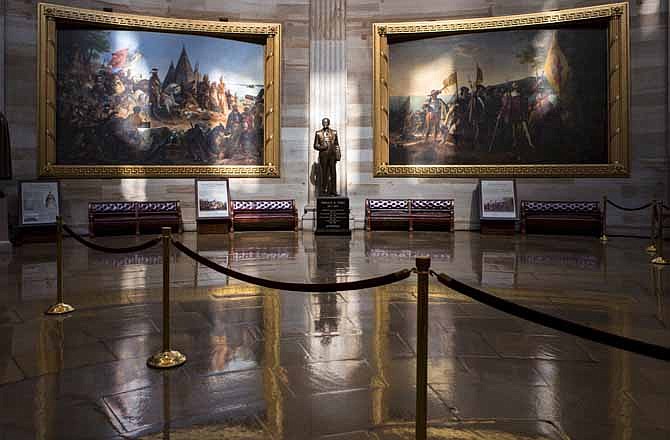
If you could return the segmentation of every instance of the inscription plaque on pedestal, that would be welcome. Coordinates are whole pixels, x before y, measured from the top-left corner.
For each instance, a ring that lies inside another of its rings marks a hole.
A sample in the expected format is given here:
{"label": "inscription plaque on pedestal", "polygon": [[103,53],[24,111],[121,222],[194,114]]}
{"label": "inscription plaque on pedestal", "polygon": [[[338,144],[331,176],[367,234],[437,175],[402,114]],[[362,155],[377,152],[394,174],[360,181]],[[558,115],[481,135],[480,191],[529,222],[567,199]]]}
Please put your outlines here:
{"label": "inscription plaque on pedestal", "polygon": [[316,235],[350,235],[351,231],[349,227],[349,199],[346,197],[319,197],[317,200],[317,207],[316,211],[317,217],[317,228],[315,232]]}

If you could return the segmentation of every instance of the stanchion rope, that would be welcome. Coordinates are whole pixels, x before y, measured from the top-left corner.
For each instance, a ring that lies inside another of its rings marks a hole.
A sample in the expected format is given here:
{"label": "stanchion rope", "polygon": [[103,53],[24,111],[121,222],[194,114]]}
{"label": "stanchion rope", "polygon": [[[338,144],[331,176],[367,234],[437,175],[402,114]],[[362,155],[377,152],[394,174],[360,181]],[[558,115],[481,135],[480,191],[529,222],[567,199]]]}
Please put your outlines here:
{"label": "stanchion rope", "polygon": [[69,227],[63,223],[62,227],[67,233],[80,243],[87,247],[101,252],[121,254],[122,253],[132,253],[141,251],[153,247],[161,241],[160,236],[138,245],[120,248],[115,248],[103,246],[92,242],[85,239],[76,233]]}
{"label": "stanchion rope", "polygon": [[259,278],[233,270],[229,268],[222,266],[204,257],[189,248],[182,243],[173,239],[172,244],[180,251],[199,263],[215,271],[222,273],[238,280],[273,289],[304,292],[328,292],[358,290],[378,287],[394,283],[408,278],[413,271],[409,269],[405,269],[390,274],[357,281],[334,283],[297,283],[276,281]]}
{"label": "stanchion rope", "polygon": [[626,211],[634,211],[643,210],[648,208],[654,204],[651,202],[636,208],[631,208],[622,206],[617,204],[609,199],[606,199],[607,203],[621,210]]}
{"label": "stanchion rope", "polygon": [[466,296],[500,311],[536,324],[575,336],[612,347],[663,361],[670,361],[670,347],[665,347],[614,334],[583,325],[547,314],[498,297],[463,283],[445,274],[439,274],[431,270],[431,274],[437,278],[444,285]]}

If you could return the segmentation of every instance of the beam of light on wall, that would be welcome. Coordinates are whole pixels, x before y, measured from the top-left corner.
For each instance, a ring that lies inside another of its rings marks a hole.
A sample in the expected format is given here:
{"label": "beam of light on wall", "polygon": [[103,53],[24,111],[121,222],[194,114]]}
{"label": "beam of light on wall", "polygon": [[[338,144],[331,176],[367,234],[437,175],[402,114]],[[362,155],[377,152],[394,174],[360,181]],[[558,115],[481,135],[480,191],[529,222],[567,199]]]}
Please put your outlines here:
{"label": "beam of light on wall", "polygon": [[[668,8],[668,4],[667,0],[641,0],[637,2],[638,6],[637,15],[660,14],[663,10]],[[654,38],[654,33],[660,29],[656,26],[640,26],[638,30],[642,41],[646,41],[649,38]],[[661,5],[663,1],[665,3],[665,7]]]}
{"label": "beam of light on wall", "polygon": [[666,6],[668,1],[664,0],[642,0],[637,2],[638,6],[638,14],[655,14],[660,12],[664,9],[661,2],[666,2]]}
{"label": "beam of light on wall", "polygon": [[[261,179],[255,178],[251,179],[232,179],[229,181],[230,189],[230,195],[232,200],[239,199],[252,198],[273,197],[273,194],[264,194]],[[271,185],[267,185],[269,186],[268,190],[272,192]]]}
{"label": "beam of light on wall", "polygon": [[140,201],[147,200],[146,187],[147,183],[146,179],[122,179],[120,187],[121,191],[122,200]]}
{"label": "beam of light on wall", "polygon": [[[450,57],[446,56],[435,60],[431,63],[422,64],[417,66],[408,73],[409,76],[408,81],[409,88],[405,91],[398,91],[391,87],[390,94],[393,96],[428,96],[432,90],[443,88],[443,81],[451,75],[454,71],[454,64]],[[465,78],[466,72],[458,72],[458,76]],[[391,77],[391,84],[393,84],[393,78]]]}
{"label": "beam of light on wall", "polygon": [[[347,85],[346,52],[346,40],[325,40],[315,40],[310,43],[310,97],[309,101],[310,117],[310,131],[309,160],[310,164],[318,162],[318,153],[312,147],[314,133],[322,128],[321,122],[323,118],[330,118],[330,127],[338,131],[338,138],[342,146],[346,136],[346,95]],[[347,188],[346,183],[347,146],[343,145],[341,161],[337,165],[337,192],[342,195],[346,195]],[[329,8],[333,5],[320,1],[320,5]],[[310,196],[315,193],[310,190]]]}

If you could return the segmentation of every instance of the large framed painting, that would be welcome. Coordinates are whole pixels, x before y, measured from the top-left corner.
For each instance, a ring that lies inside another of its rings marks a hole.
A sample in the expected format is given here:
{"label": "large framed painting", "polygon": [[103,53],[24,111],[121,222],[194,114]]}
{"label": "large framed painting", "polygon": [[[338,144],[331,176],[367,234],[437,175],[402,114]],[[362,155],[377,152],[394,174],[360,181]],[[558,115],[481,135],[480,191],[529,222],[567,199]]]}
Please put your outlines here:
{"label": "large framed painting", "polygon": [[373,25],[374,93],[374,176],[397,177],[626,177],[629,173],[629,23],[627,2],[581,8],[520,15],[455,20],[400,23],[377,23]]}
{"label": "large framed painting", "polygon": [[117,177],[280,177],[280,93],[281,25],[274,23],[241,23],[154,17],[89,10],[49,4],[39,4],[38,41],[39,172],[41,176],[65,178]]}

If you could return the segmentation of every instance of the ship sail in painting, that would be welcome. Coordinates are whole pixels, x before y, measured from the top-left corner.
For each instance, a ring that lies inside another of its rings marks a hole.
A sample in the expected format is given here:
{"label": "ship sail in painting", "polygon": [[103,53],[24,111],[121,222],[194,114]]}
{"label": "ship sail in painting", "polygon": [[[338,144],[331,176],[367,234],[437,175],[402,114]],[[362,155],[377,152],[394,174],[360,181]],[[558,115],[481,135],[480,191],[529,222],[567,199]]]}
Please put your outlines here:
{"label": "ship sail in painting", "polygon": [[84,165],[114,165],[119,164],[142,165],[258,165],[263,163],[264,45],[208,36],[118,30],[60,29],[58,36],[57,160],[59,164]]}
{"label": "ship sail in painting", "polygon": [[390,163],[395,165],[506,164],[583,164],[607,162],[608,147],[607,130],[607,34],[597,25],[548,29],[510,30],[454,35],[394,43],[390,47]]}

